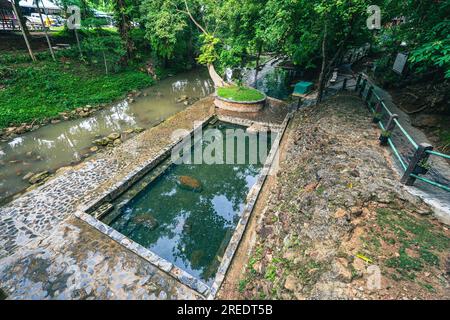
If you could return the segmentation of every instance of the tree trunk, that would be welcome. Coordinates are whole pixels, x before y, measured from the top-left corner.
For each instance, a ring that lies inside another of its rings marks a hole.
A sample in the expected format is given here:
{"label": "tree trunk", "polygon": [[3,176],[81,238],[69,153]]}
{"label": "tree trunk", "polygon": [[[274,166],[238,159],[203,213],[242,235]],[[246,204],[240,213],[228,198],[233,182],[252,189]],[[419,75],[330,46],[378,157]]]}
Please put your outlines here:
{"label": "tree trunk", "polygon": [[18,20],[22,23],[23,27],[23,29],[21,26],[21,28],[25,33],[28,38],[30,37],[30,33],[27,26],[26,25],[27,20],[24,16],[21,9],[19,4],[20,0],[14,0],[15,8],[15,14]]}
{"label": "tree trunk", "polygon": [[37,0],[36,3],[36,7],[39,14],[42,25],[46,39],[51,55],[53,60],[56,61],[55,55],[49,38],[48,34],[41,11],[39,5],[39,0]]}
{"label": "tree trunk", "polygon": [[319,78],[319,84],[317,102],[319,103],[321,102],[323,98],[323,94],[325,83],[325,70],[327,58],[326,53],[327,30],[327,24],[325,24],[323,39],[322,44],[322,61],[321,72]]}
{"label": "tree trunk", "polygon": [[106,57],[104,50],[102,53],[103,54],[103,58],[104,62],[105,70],[106,75],[108,75],[108,67]]}
{"label": "tree trunk", "polygon": [[122,39],[125,43],[126,55],[122,59],[122,64],[127,65],[129,61],[132,57],[134,49],[134,44],[131,38],[130,33],[131,26],[130,19],[125,12],[125,5],[124,0],[115,0],[115,10],[118,16],[118,27],[119,33]]}
{"label": "tree trunk", "polygon": [[[209,73],[210,76],[213,82],[215,87],[223,87],[227,85],[227,84],[223,79],[223,78],[218,75],[213,64],[209,63],[207,66]],[[189,16],[192,22],[200,29],[203,34],[208,35],[210,35],[209,34],[204,27],[199,24],[192,15],[190,11],[186,0],[184,0],[186,11],[185,13]]]}
{"label": "tree trunk", "polygon": [[209,74],[213,82],[215,87],[223,87],[227,85],[225,81],[218,75],[213,64],[208,64],[208,68]]}
{"label": "tree trunk", "polygon": [[80,58],[83,58],[81,47],[78,34],[77,28],[74,28],[74,32],[77,44],[78,50],[79,50]]}
{"label": "tree trunk", "polygon": [[14,13],[18,19],[18,22],[20,27],[30,56],[33,62],[34,61],[35,63],[36,59],[30,45],[27,32],[24,30],[28,30],[26,27],[26,26],[21,19],[18,12],[19,12],[20,9],[17,9],[17,7],[15,1],[13,1],[11,2],[13,9]]}
{"label": "tree trunk", "polygon": [[262,51],[262,43],[260,43],[258,47],[258,51],[256,63],[255,75],[254,82],[254,87],[257,88],[257,83],[259,70],[260,64],[260,59]]}

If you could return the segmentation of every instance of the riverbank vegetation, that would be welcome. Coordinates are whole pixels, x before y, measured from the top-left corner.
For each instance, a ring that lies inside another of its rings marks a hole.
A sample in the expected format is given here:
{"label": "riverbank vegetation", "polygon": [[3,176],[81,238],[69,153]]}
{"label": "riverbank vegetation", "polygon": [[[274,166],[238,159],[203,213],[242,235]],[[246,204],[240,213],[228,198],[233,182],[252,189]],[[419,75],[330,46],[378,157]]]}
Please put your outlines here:
{"label": "riverbank vegetation", "polygon": [[154,81],[145,73],[136,71],[131,69],[112,74],[106,75],[85,65],[67,61],[63,64],[52,62],[42,63],[20,68],[2,68],[4,77],[2,81],[7,87],[0,91],[0,129],[13,124],[29,123],[34,121],[39,122],[44,119],[56,117],[59,113],[88,105],[96,105],[108,103],[124,96],[126,92],[150,86]]}

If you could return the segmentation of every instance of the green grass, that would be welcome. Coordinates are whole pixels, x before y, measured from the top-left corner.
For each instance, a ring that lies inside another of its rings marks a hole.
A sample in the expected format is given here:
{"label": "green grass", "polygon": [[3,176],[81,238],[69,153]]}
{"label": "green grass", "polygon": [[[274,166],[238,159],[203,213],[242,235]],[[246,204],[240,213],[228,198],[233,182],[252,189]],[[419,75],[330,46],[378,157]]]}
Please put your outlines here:
{"label": "green grass", "polygon": [[45,62],[32,65],[4,67],[3,72],[5,76],[1,77],[0,84],[6,85],[4,89],[0,91],[0,129],[12,125],[37,121],[56,116],[61,112],[71,110],[88,104],[92,105],[111,102],[123,96],[129,91],[149,86],[154,82],[146,73],[133,70],[126,70],[114,74],[106,75],[100,71],[80,62],[57,63],[51,62]]}
{"label": "green grass", "polygon": [[450,153],[450,128],[446,129],[440,129],[439,134],[439,140],[440,138],[439,147],[438,145],[439,150],[445,153]]}
{"label": "green grass", "polygon": [[7,294],[1,289],[0,290],[0,300],[5,300],[7,298]]}
{"label": "green grass", "polygon": [[[386,260],[385,265],[390,268],[394,269],[396,273],[391,276],[396,280],[414,280],[417,274],[429,266],[440,267],[439,253],[450,251],[450,239],[433,225],[425,219],[415,218],[403,212],[398,212],[386,209],[377,209],[377,222],[382,229],[384,234],[382,236],[388,240],[395,237],[395,241],[386,241],[392,245],[398,244],[398,256],[390,258]],[[371,249],[376,252],[374,244]],[[407,250],[414,253],[409,255]]]}
{"label": "green grass", "polygon": [[254,101],[264,99],[265,95],[259,91],[255,89],[251,88],[235,86],[227,87],[218,88],[217,92],[218,96],[223,98],[228,99],[235,101]]}

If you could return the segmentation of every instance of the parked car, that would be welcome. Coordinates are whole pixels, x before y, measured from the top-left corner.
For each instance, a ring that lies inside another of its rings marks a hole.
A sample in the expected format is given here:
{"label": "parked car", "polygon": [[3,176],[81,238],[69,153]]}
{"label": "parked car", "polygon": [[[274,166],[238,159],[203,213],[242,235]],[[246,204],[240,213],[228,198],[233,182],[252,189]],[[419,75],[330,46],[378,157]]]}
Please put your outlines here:
{"label": "parked car", "polygon": [[25,17],[27,21],[26,22],[28,29],[33,30],[38,30],[43,29],[42,23],[40,17],[38,13],[31,13],[30,15],[26,16]]}
{"label": "parked car", "polygon": [[64,20],[61,16],[55,15],[50,15],[46,16],[50,19],[51,19],[51,26],[60,27],[58,26],[63,26],[65,23],[65,18]]}

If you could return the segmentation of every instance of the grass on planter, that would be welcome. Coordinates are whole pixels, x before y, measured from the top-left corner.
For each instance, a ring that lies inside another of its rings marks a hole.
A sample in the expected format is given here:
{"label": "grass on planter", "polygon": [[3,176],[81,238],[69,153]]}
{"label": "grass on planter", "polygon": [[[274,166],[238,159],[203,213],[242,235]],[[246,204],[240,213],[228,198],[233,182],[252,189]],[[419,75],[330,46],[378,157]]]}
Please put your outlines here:
{"label": "grass on planter", "polygon": [[218,88],[217,92],[218,96],[227,99],[235,101],[254,101],[263,99],[266,96],[258,90],[252,88],[235,86],[227,87]]}

